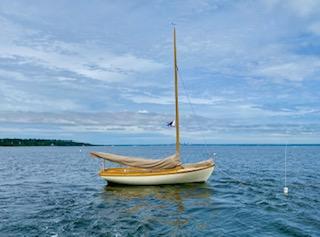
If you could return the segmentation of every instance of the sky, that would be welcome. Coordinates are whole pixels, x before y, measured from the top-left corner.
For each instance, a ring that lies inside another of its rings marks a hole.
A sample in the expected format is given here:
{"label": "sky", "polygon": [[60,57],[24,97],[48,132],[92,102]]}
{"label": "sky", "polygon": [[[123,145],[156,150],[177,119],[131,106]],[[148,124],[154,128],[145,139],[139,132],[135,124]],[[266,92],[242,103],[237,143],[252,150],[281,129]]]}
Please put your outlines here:
{"label": "sky", "polygon": [[0,138],[43,138],[64,139],[102,144],[170,144],[175,142],[175,130],[165,125],[174,118],[172,22],[177,26],[177,51],[179,74],[181,143],[320,143],[320,0],[246,0],[134,1],[115,1],[93,0],[89,1],[45,0],[30,1],[2,0],[0,4]]}

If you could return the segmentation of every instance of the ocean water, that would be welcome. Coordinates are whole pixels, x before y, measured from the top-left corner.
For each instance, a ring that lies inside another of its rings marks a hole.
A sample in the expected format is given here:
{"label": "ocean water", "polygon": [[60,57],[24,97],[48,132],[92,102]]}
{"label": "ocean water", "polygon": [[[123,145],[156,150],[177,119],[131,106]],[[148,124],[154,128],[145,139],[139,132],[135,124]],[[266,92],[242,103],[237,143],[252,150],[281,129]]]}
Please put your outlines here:
{"label": "ocean water", "polygon": [[87,154],[90,150],[113,152],[121,154],[151,157],[159,157],[169,155],[174,150],[174,146],[118,146],[116,147],[0,147],[0,236],[178,236],[320,236],[320,146],[289,146],[287,160],[287,185],[289,189],[289,196],[283,195],[284,179],[284,147],[277,146],[186,146],[182,148],[184,162],[198,161],[208,158],[208,153],[215,153],[216,169],[207,183],[166,186],[148,186],[140,187],[110,186],[97,175],[101,163]]}

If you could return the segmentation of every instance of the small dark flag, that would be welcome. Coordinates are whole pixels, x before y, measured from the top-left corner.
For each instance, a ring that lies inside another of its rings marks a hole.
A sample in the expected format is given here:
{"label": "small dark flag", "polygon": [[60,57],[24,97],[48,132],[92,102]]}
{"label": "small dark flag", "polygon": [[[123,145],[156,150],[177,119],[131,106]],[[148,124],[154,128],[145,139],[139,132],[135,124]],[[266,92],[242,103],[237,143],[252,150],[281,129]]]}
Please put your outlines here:
{"label": "small dark flag", "polygon": [[168,127],[175,127],[175,120],[172,121],[168,123],[167,124]]}

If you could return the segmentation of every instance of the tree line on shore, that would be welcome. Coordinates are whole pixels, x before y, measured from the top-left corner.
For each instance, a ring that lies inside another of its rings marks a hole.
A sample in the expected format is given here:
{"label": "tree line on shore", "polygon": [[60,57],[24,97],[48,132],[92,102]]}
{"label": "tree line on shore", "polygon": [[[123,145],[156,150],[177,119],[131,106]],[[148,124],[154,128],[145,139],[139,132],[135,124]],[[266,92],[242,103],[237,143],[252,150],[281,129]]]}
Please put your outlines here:
{"label": "tree line on shore", "polygon": [[66,140],[46,139],[19,139],[13,138],[15,139],[6,138],[2,138],[4,139],[0,139],[0,146],[92,146],[92,144],[79,142],[75,142],[71,140]]}

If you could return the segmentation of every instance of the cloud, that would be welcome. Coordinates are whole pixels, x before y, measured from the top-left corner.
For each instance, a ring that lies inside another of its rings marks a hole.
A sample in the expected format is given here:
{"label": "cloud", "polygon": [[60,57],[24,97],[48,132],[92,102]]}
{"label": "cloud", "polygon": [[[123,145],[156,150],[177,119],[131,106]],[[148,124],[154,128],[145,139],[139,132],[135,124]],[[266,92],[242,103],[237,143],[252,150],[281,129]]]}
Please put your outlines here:
{"label": "cloud", "polygon": [[7,70],[0,69],[0,78],[9,78],[11,79],[24,81],[27,80],[27,79],[24,74],[23,74],[19,72]]}
{"label": "cloud", "polygon": [[[131,94],[125,94],[124,97],[129,100],[130,100],[135,103],[140,104],[148,104],[169,105],[174,105],[175,101],[173,95],[171,96],[159,95],[152,95],[148,93],[146,93],[141,95]],[[181,103],[186,104],[191,103],[195,105],[212,105],[217,104],[223,101],[224,101],[223,98],[218,97],[204,98],[197,98],[185,96],[179,96],[179,103]]]}
{"label": "cloud", "polygon": [[320,72],[319,68],[320,64],[320,59],[315,57],[289,57],[285,59],[281,59],[279,63],[273,62],[270,64],[258,66],[257,69],[253,70],[252,75],[260,77],[272,78],[276,82],[280,82],[284,80],[291,81],[302,81],[308,79],[316,78],[315,76]]}
{"label": "cloud", "polygon": [[[79,110],[83,107],[80,104],[70,99],[58,95],[57,94],[55,98],[51,98],[46,95],[32,91],[32,87],[28,89],[21,88],[17,88],[9,83],[5,81],[0,81],[0,93],[1,97],[0,104],[1,111],[58,111]],[[17,113],[16,116],[20,116]]]}
{"label": "cloud", "polygon": [[317,14],[320,9],[320,5],[319,1],[315,0],[289,0],[285,2],[287,3],[291,9],[300,16],[308,16],[312,14]]}
{"label": "cloud", "polygon": [[179,78],[183,78],[198,116],[190,116],[186,105],[189,101],[184,91],[180,90],[182,129],[190,141],[197,140],[201,133],[213,140],[235,141],[256,140],[262,141],[267,137],[272,140],[272,136],[280,138],[287,126],[293,136],[310,142],[318,132],[319,108],[319,94],[317,90],[319,79],[320,49],[319,16],[320,6],[318,1],[281,0],[263,1],[189,1],[182,5],[176,2],[156,1],[152,3],[134,3],[93,1],[90,5],[80,1],[76,9],[67,0],[56,3],[44,2],[40,4],[17,2],[13,0],[1,2],[0,15],[0,113],[1,129],[8,134],[18,134],[17,126],[37,136],[56,131],[66,134],[80,135],[113,133],[120,143],[130,135],[143,139],[153,133],[164,138],[172,137],[172,131],[163,126],[172,116],[173,107],[172,62],[172,36],[170,21],[177,22]]}
{"label": "cloud", "polygon": [[315,35],[320,35],[320,22],[315,22],[311,23],[308,27],[308,30],[312,33],[317,34]]}
{"label": "cloud", "polygon": [[124,79],[137,73],[143,73],[163,69],[165,66],[160,63],[150,59],[138,57],[129,53],[118,55],[113,53],[102,47],[97,47],[90,43],[69,43],[52,39],[43,32],[25,28],[10,21],[0,16],[0,23],[3,33],[0,42],[2,43],[0,47],[0,58],[5,59],[16,59],[18,64],[31,64],[37,66],[43,67],[49,70],[58,71],[68,71],[91,79],[107,81],[116,81]]}
{"label": "cloud", "polygon": [[146,114],[150,112],[146,110],[139,110],[138,113]]}
{"label": "cloud", "polygon": [[277,8],[281,8],[281,10],[288,10],[300,17],[307,17],[314,14],[317,14],[320,9],[320,5],[319,1],[315,0],[263,0],[262,2],[267,6],[272,9]]}
{"label": "cloud", "polygon": [[[69,71],[78,75],[97,80],[114,81],[126,79],[128,75],[136,73],[142,73],[162,69],[164,66],[151,60],[136,57],[132,55],[121,55],[119,56],[111,54],[107,52],[103,52],[94,56],[87,56],[92,49],[89,46],[86,50],[82,49],[81,51],[76,49],[70,54],[66,54],[52,50],[49,48],[45,49],[40,49],[22,46],[11,45],[10,47],[5,46],[0,49],[0,57],[19,58],[20,64],[31,64],[43,67],[55,71]],[[87,47],[78,45],[78,47]]]}
{"label": "cloud", "polygon": [[[124,131],[132,133],[139,131],[169,131],[165,123],[171,119],[171,114],[150,112],[143,110],[136,112],[98,112],[94,113],[80,112],[62,112],[58,113],[46,112],[28,112],[24,111],[14,112],[0,112],[0,123],[4,124],[9,123],[36,125],[53,125],[60,126],[69,131],[76,132],[79,127],[79,132],[83,129],[88,131],[101,132],[110,130],[123,132]],[[221,116],[221,111],[219,107],[217,109],[216,118],[210,118],[193,114],[181,114],[182,126],[186,132],[195,131],[201,132],[210,130],[212,131],[223,130],[252,129],[256,128],[268,130],[278,130],[281,125],[283,130],[287,127],[283,124],[278,124],[280,120],[274,120],[271,118],[279,117],[283,118],[284,123],[287,117],[306,115],[313,115],[317,116],[320,112],[320,108],[317,110],[303,107],[292,110],[279,109],[277,110],[260,107],[256,105],[224,105],[229,108],[228,112],[230,117],[228,118]],[[260,125],[256,123],[250,124],[252,118],[264,118],[264,122]],[[296,124],[304,125],[298,120],[291,125],[287,125],[292,127]],[[313,121],[310,127],[315,124]],[[226,107],[221,110],[226,110]],[[238,119],[231,119],[235,117]]]}

